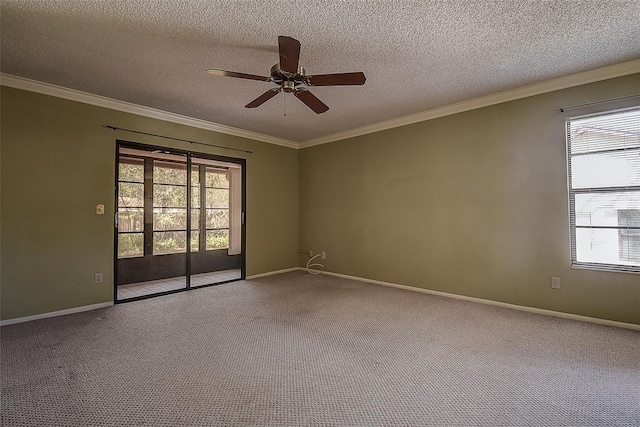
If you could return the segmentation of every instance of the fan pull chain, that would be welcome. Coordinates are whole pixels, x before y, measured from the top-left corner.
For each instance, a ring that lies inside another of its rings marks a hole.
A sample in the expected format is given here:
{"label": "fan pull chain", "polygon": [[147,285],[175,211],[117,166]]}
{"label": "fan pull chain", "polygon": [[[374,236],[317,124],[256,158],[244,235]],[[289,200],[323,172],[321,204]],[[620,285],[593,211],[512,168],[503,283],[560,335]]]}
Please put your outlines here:
{"label": "fan pull chain", "polygon": [[284,107],[284,117],[288,116],[287,115],[286,106],[287,108],[286,98],[287,100],[286,92],[283,97]]}

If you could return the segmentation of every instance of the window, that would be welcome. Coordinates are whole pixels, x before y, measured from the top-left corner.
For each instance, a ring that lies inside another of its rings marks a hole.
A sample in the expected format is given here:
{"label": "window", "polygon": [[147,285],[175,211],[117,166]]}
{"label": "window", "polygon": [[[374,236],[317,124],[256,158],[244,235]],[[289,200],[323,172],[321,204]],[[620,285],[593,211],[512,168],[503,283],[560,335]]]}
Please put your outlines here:
{"label": "window", "polygon": [[198,166],[193,166],[191,176],[191,248],[191,252],[196,252],[200,250],[200,230],[201,226],[200,221],[201,214],[200,195],[200,187],[201,185],[200,180],[201,168]]}
{"label": "window", "polygon": [[153,164],[153,255],[186,252],[187,226],[187,182],[186,165],[155,160]]}
{"label": "window", "polygon": [[241,254],[241,167],[235,164],[200,158],[193,158],[190,181],[191,202],[187,203],[188,194],[187,163],[181,156],[164,153],[159,154],[123,148],[124,154],[119,155],[118,176],[118,258],[127,258],[180,253],[187,252],[188,226],[190,221],[190,251],[195,252],[227,249],[229,255]]}
{"label": "window", "polygon": [[206,169],[205,194],[206,216],[205,228],[206,230],[206,250],[222,248],[227,248],[229,245],[229,176],[226,170],[217,170],[208,166]]}
{"label": "window", "polygon": [[640,107],[626,110],[567,119],[568,171],[570,214],[572,266],[608,270],[640,272]]}
{"label": "window", "polygon": [[118,257],[123,258],[143,256],[144,248],[144,160],[140,159],[125,157],[121,157],[119,164],[118,193]]}

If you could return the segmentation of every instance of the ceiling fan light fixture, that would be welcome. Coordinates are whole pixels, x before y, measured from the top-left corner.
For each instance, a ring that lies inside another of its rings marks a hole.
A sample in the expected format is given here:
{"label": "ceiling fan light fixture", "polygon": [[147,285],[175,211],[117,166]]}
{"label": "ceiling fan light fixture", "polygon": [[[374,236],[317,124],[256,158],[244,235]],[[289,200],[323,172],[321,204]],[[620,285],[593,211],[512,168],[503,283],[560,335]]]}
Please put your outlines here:
{"label": "ceiling fan light fixture", "polygon": [[294,91],[295,89],[295,82],[293,81],[283,81],[282,84],[282,90],[286,93],[290,93]]}

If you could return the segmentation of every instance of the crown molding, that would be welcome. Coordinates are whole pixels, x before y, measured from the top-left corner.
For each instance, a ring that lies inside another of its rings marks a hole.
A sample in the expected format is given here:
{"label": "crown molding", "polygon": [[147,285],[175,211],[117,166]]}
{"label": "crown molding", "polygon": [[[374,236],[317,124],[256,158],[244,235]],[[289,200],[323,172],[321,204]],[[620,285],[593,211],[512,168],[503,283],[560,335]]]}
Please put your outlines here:
{"label": "crown molding", "polygon": [[464,101],[414,114],[390,120],[304,141],[297,144],[301,149],[355,137],[442,117],[506,102],[573,87],[632,74],[640,73],[640,58],[630,61],[548,80]]}
{"label": "crown molding", "polygon": [[6,74],[0,73],[0,85],[11,87],[129,113],[226,134],[296,149],[301,149],[382,131],[480,108],[577,86],[637,73],[640,73],[640,58],[621,63],[548,80],[476,98],[389,120],[300,142],[288,140],[181,115],[134,104],[59,86]]}
{"label": "crown molding", "polygon": [[160,120],[216,132],[296,149],[299,147],[297,142],[232,127],[148,107],[88,93],[51,84],[24,78],[8,74],[0,73],[0,85],[47,95],[96,106],[124,112]]}

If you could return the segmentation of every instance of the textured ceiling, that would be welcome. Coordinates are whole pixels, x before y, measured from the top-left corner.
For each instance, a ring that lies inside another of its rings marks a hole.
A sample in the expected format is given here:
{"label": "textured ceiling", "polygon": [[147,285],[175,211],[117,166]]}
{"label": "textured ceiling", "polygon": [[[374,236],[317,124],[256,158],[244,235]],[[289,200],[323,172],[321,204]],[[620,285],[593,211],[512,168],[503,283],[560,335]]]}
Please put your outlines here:
{"label": "textured ceiling", "polygon": [[[502,1],[300,0],[279,1],[145,0],[95,0],[55,1],[1,0],[1,72],[298,142],[301,142],[513,88],[629,60],[640,58],[640,1],[506,0]],[[273,86],[269,83],[211,76],[204,70],[214,68],[268,76],[270,67],[278,62],[277,36],[288,35],[301,41],[300,64],[311,74],[363,71],[368,79],[364,86],[316,87],[309,89],[331,109],[318,116],[290,94],[280,94],[254,110],[243,106]]]}

